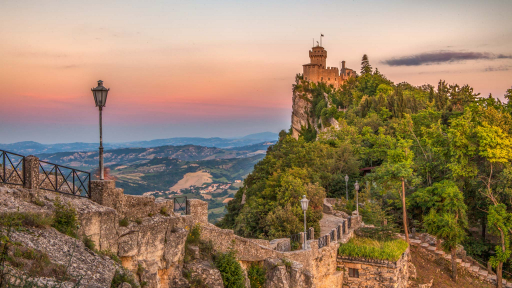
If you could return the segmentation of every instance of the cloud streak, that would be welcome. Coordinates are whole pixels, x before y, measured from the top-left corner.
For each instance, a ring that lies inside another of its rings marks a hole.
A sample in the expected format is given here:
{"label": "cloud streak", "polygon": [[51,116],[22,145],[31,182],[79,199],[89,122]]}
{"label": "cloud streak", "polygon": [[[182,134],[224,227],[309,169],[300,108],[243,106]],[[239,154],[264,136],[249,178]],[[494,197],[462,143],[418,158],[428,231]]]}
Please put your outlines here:
{"label": "cloud streak", "polygon": [[452,51],[440,50],[442,51],[437,51],[422,53],[419,54],[389,59],[382,61],[382,63],[391,66],[411,66],[432,65],[446,63],[452,63],[465,61],[470,60],[483,60],[506,59],[512,59],[512,55],[501,54],[497,54],[486,52],[468,52]]}

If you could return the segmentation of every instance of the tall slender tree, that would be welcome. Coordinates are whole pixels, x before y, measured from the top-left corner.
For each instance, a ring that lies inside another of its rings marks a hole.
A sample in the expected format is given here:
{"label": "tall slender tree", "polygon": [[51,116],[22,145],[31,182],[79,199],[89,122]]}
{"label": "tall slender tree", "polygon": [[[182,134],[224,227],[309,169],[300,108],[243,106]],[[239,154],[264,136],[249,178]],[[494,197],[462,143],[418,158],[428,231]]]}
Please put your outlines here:
{"label": "tall slender tree", "polygon": [[372,68],[369,62],[368,56],[365,53],[362,58],[361,67],[361,75],[372,74]]}

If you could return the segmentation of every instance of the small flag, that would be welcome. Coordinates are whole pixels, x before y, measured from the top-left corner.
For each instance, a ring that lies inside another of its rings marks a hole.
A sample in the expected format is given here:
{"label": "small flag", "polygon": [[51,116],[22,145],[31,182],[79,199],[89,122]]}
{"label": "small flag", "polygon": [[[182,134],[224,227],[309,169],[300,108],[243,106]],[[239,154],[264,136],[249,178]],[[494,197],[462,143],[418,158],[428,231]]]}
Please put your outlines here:
{"label": "small flag", "polygon": [[321,37],[324,37],[323,33],[322,35],[321,33]]}

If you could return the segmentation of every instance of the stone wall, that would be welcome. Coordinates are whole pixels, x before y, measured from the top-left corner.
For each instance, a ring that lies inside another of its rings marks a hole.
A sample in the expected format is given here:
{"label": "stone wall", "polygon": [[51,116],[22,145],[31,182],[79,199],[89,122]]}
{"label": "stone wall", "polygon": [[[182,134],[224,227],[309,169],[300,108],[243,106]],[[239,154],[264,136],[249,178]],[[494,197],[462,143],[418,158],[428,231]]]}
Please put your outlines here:
{"label": "stone wall", "polygon": [[[402,255],[400,259],[394,263],[385,264],[371,263],[363,259],[357,260],[338,257],[338,268],[343,271],[344,275],[343,280],[344,285],[351,287],[359,287],[363,288],[368,287],[388,287],[405,288],[408,284],[409,275],[408,266],[410,254],[409,247]],[[349,269],[357,269],[358,273],[358,277],[350,277],[349,273]]]}
{"label": "stone wall", "polygon": [[154,196],[145,196],[125,195],[122,189],[115,187],[115,181],[111,180],[96,180],[91,182],[91,200],[104,206],[115,209],[119,214],[121,218],[125,217],[131,220],[139,219],[158,214],[173,214],[174,203],[172,199],[155,198]]}

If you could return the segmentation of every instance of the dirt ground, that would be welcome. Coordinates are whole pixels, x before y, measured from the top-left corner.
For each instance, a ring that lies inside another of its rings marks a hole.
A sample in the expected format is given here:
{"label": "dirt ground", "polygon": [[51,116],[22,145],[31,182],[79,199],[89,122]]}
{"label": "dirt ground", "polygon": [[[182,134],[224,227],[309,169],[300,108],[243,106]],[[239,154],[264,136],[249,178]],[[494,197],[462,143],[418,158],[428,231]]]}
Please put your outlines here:
{"label": "dirt ground", "polygon": [[432,261],[427,258],[427,252],[420,248],[415,246],[411,246],[411,253],[412,261],[416,268],[417,272],[417,278],[412,280],[412,287],[418,287],[418,284],[424,284],[428,283],[433,279],[432,288],[450,287],[479,288],[488,288],[495,287],[487,283],[482,282],[471,277],[470,276],[459,273],[457,283],[454,282],[451,277],[451,270],[447,262],[440,260]]}
{"label": "dirt ground", "polygon": [[189,173],[185,174],[183,178],[177,182],[174,186],[170,188],[170,191],[178,191],[181,189],[188,188],[191,186],[200,186],[204,183],[208,183],[212,182],[212,175],[209,173],[202,171],[197,171],[199,172]]}

